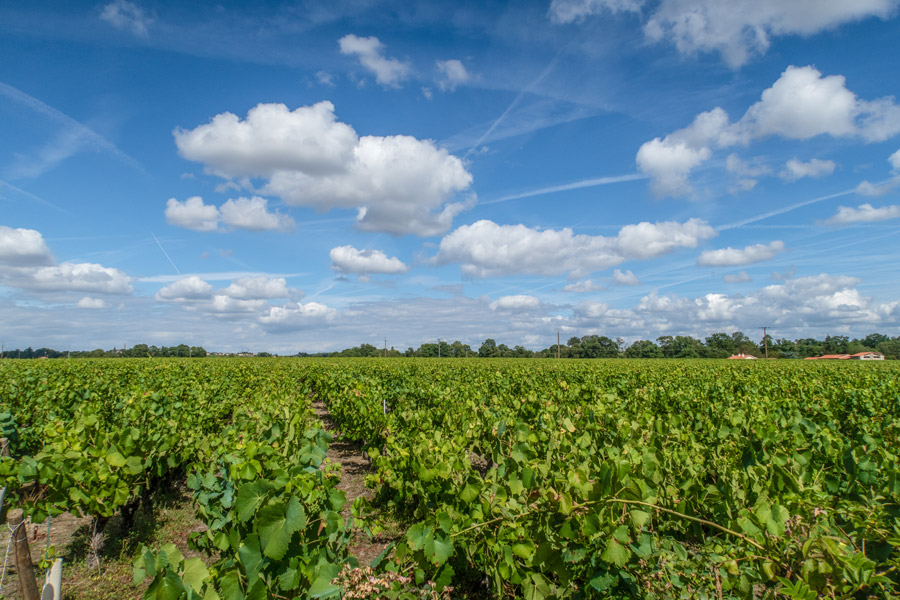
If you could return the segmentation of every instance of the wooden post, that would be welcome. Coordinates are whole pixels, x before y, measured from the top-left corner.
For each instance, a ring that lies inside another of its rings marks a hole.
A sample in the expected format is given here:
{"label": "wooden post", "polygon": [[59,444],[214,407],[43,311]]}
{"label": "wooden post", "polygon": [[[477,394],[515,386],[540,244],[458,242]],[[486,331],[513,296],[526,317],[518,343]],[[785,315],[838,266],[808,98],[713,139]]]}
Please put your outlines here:
{"label": "wooden post", "polygon": [[9,512],[8,519],[8,525],[12,532],[12,543],[14,547],[13,551],[19,584],[20,595],[25,600],[40,600],[27,538],[27,531],[24,522],[24,511],[20,509],[14,509]]}

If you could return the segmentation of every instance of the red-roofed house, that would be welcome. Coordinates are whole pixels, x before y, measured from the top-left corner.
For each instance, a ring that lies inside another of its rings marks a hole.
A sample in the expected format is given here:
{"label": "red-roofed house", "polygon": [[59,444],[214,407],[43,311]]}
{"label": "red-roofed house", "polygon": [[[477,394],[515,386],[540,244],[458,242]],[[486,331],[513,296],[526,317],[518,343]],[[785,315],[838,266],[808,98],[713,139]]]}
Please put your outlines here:
{"label": "red-roofed house", "polygon": [[876,352],[861,352],[849,356],[849,360],[886,360],[883,354]]}
{"label": "red-roofed house", "polygon": [[741,353],[739,354],[733,355],[727,358],[730,360],[735,359],[757,359],[757,357],[755,356]]}

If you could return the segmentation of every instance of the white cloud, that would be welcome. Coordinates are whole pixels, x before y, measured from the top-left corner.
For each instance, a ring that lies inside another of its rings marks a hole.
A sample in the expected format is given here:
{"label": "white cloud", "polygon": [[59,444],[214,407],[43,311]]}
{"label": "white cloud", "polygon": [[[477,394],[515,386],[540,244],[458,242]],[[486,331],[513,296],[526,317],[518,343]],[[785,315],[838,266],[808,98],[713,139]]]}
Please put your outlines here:
{"label": "white cloud", "polygon": [[738,283],[751,282],[752,278],[746,273],[748,272],[742,270],[741,272],[735,273],[727,274],[723,276],[723,280],[727,283],[732,283],[730,284]]}
{"label": "white cloud", "polygon": [[589,16],[608,11],[612,13],[625,12],[640,12],[645,0],[552,0],[549,10],[549,15],[552,21],[563,24],[582,21]]}
{"label": "white cloud", "polygon": [[268,212],[267,199],[256,196],[251,198],[228,199],[220,208],[221,219],[224,224],[234,227],[254,231],[277,231],[287,232],[295,230],[296,224],[292,217],[276,212]]}
{"label": "white cloud", "polygon": [[320,211],[335,209],[357,209],[357,227],[362,230],[425,236],[437,235],[449,229],[455,216],[470,205],[473,200],[452,202],[453,197],[471,184],[472,178],[460,160],[428,140],[419,140],[410,136],[357,136],[351,126],[335,121],[331,102],[322,102],[311,107],[302,107],[292,112],[283,105],[259,105],[251,110],[244,121],[229,113],[216,116],[210,123],[191,130],[177,130],[175,134],[180,153],[186,158],[206,163],[209,169],[224,178],[265,177],[262,192],[280,197],[291,206],[308,206]]}
{"label": "white cloud", "polygon": [[462,62],[457,59],[448,59],[450,60],[436,61],[436,66],[441,76],[438,82],[439,88],[443,91],[454,91],[457,86],[467,83],[471,77]]}
{"label": "white cloud", "polygon": [[127,0],[114,0],[102,8],[100,14],[100,18],[114,27],[121,30],[130,32],[139,37],[148,37],[148,26],[153,22],[138,5]]}
{"label": "white cloud", "polygon": [[206,300],[210,299],[213,288],[213,286],[199,277],[195,276],[190,276],[174,282],[160,289],[156,294],[156,299],[163,301],[172,301],[179,302],[197,300]]}
{"label": "white cloud", "polygon": [[76,304],[76,308],[87,309],[102,309],[107,307],[106,303],[103,299],[88,297],[82,297]]}
{"label": "white cloud", "polygon": [[726,169],[730,172],[743,176],[750,177],[756,177],[771,174],[772,170],[770,166],[766,164],[762,158],[757,157],[747,161],[741,159],[736,153],[731,153],[726,160]]}
{"label": "white cloud", "polygon": [[408,78],[411,72],[411,66],[406,62],[402,62],[394,58],[386,58],[383,54],[384,44],[376,37],[359,37],[351,33],[339,39],[340,52],[345,55],[356,56],[362,66],[375,74],[376,80],[380,85],[391,87],[399,87],[400,82]]}
{"label": "white cloud", "polygon": [[900,185],[900,177],[895,177],[879,184],[874,184],[866,180],[865,180],[858,184],[854,191],[856,194],[873,197],[884,196]]}
{"label": "white cloud", "polygon": [[300,303],[292,304],[281,307],[270,307],[268,314],[259,318],[259,322],[269,331],[294,331],[327,326],[335,321],[339,314],[338,310],[317,302],[309,302],[305,304]]}
{"label": "white cloud", "polygon": [[630,269],[624,272],[618,269],[614,269],[612,280],[616,285],[625,286],[634,286],[642,284],[640,280]]}
{"label": "white cloud", "polygon": [[215,294],[210,302],[202,305],[200,308],[206,312],[218,315],[239,314],[256,314],[269,305],[262,299],[236,299],[227,295],[221,294]]}
{"label": "white cloud", "polygon": [[168,199],[165,214],[167,222],[172,225],[203,232],[224,231],[228,228],[221,228],[219,224],[252,231],[275,231],[288,232],[293,230],[296,226],[294,219],[288,215],[268,211],[268,201],[261,197],[229,199],[220,207],[205,204],[200,196],[196,196],[180,202],[174,198]]}
{"label": "white cloud", "polygon": [[520,273],[544,275],[556,275],[567,273],[573,278],[582,277],[592,272],[607,269],[630,259],[649,259],[671,252],[680,247],[695,247],[700,240],[716,236],[715,231],[702,220],[692,219],[684,223],[670,222],[636,224],[623,227],[616,237],[577,235],[570,229],[540,231],[521,225],[499,225],[486,219],[456,229],[441,240],[438,254],[434,259],[435,264],[461,263],[462,274],[472,277],[499,276]]}
{"label": "white cloud", "polygon": [[[732,0],[725,2],[714,0],[663,0],[645,25],[645,35],[656,42],[664,39],[674,43],[679,52],[690,55],[699,52],[719,52],[729,65],[736,68],[747,62],[752,55],[766,53],[773,36],[798,35],[811,35],[847,23],[873,16],[887,18],[895,12],[898,0],[855,0],[851,2],[843,0]],[[594,7],[594,14],[604,4],[619,4],[619,2],[583,1],[579,3]]]}
{"label": "white cloud", "polygon": [[334,79],[333,75],[328,72],[323,70],[318,70],[315,75],[318,82],[322,85],[329,87],[335,87]]}
{"label": "white cloud", "polygon": [[396,274],[405,273],[409,267],[396,257],[389,257],[383,252],[379,250],[359,250],[352,246],[346,245],[333,248],[330,252],[330,257],[333,263],[332,268],[341,273],[349,273],[361,275],[382,274]]}
{"label": "white cloud", "polygon": [[817,178],[832,174],[836,166],[836,162],[829,160],[812,159],[807,162],[802,162],[796,158],[792,158],[787,161],[784,169],[780,175],[783,179],[790,180],[795,180],[806,177]]}
{"label": "white cloud", "polygon": [[900,149],[891,155],[888,160],[892,167],[893,171],[900,171]]}
{"label": "white cloud", "polygon": [[856,208],[840,206],[837,213],[826,221],[827,224],[836,225],[845,225],[857,223],[874,222],[900,218],[900,205],[893,205],[876,208],[870,204],[866,203],[860,205]]}
{"label": "white cloud", "polygon": [[178,128],[173,132],[180,155],[187,159],[205,164],[209,170],[225,178],[252,176],[270,176],[279,171],[299,171],[312,175],[342,172],[352,157],[359,139],[352,127],[335,119],[333,103],[326,100],[310,106],[303,106],[291,111],[283,104],[259,104],[249,110],[244,120],[229,112],[218,114],[208,123],[189,130]]}
{"label": "white cloud", "polygon": [[16,286],[26,289],[49,292],[58,291],[75,291],[106,294],[128,294],[132,293],[131,278],[119,269],[109,268],[93,263],[80,263],[64,262],[57,265],[40,267],[22,272],[24,277],[15,282]]}
{"label": "white cloud", "polygon": [[54,259],[40,232],[30,229],[16,228],[0,225],[0,265],[15,267],[29,267],[53,264]]}
{"label": "white cloud", "polygon": [[62,292],[75,291],[105,294],[128,294],[132,293],[131,278],[119,269],[105,267],[99,264],[66,262],[57,265],[40,232],[29,229],[15,229],[5,226],[0,226],[0,282],[11,287],[38,292]]}
{"label": "white cloud", "polygon": [[489,305],[491,310],[512,311],[520,311],[533,310],[540,307],[540,300],[536,297],[528,295],[511,295],[500,297]]}
{"label": "white cloud", "polygon": [[[859,100],[846,86],[844,76],[824,76],[813,67],[789,66],[773,85],[762,93],[761,100],[752,105],[738,122],[731,123],[727,113],[719,107],[698,115],[690,126],[644,143],[637,152],[636,160],[639,170],[651,176],[653,189],[660,196],[685,196],[693,192],[688,179],[692,170],[710,158],[714,149],[749,143],[755,140],[772,136],[800,140],[826,135],[834,137],[858,137],[868,142],[881,141],[900,133],[900,108],[891,97],[872,101]],[[796,162],[799,170],[826,169],[828,161],[802,163]],[[731,160],[731,169],[738,170],[743,166],[736,158]]]}
{"label": "white cloud", "polygon": [[594,283],[590,278],[579,282],[568,284],[562,288],[562,291],[572,293],[584,293],[596,291],[600,291],[606,289],[605,286]]}
{"label": "white cloud", "polygon": [[203,232],[218,231],[219,210],[216,206],[204,204],[203,199],[197,195],[181,202],[174,198],[168,198],[165,213],[166,221],[171,225]]}
{"label": "white cloud", "polygon": [[300,294],[299,290],[287,286],[285,278],[272,278],[263,276],[240,277],[231,282],[227,288],[221,290],[221,294],[230,298],[241,300],[271,299],[278,298],[289,298]]}
{"label": "white cloud", "polygon": [[778,239],[768,244],[758,244],[747,246],[742,249],[728,248],[713,250],[709,250],[702,252],[697,260],[697,266],[742,266],[756,263],[772,259],[779,253],[784,251],[785,247],[784,243]]}

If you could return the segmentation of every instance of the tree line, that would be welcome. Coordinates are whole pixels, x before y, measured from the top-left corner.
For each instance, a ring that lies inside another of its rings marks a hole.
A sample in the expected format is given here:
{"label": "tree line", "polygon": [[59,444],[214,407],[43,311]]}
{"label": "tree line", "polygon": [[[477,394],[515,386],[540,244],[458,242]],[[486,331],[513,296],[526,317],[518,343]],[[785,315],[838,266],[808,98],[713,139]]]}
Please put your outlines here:
{"label": "tree line", "polygon": [[[768,354],[769,358],[799,359],[827,354],[852,354],[871,351],[883,353],[887,359],[900,359],[900,336],[892,338],[881,333],[873,333],[861,338],[851,338],[847,336],[828,336],[823,340],[808,338],[790,340],[785,338],[775,339],[767,335],[757,343],[739,330],[730,334],[722,332],[714,333],[702,340],[689,336],[661,336],[655,340],[639,340],[627,345],[622,338],[613,339],[606,336],[592,335],[571,338],[565,343],[534,351],[517,344],[512,348],[491,338],[486,339],[477,349],[459,341],[449,342],[425,343],[415,349],[411,347],[402,352],[392,347],[388,350],[364,343],[358,346],[331,353],[320,353],[315,356],[376,357],[433,357],[452,358],[475,357],[500,358],[555,358],[558,352],[560,358],[726,358],[735,354],[751,355],[761,358]],[[303,356],[314,356],[305,353],[299,353]]]}
{"label": "tree line", "polygon": [[106,350],[100,349],[72,351],[60,351],[48,348],[33,349],[29,347],[25,349],[6,350],[0,353],[0,358],[5,359],[64,358],[68,357],[75,358],[91,358],[110,357],[133,358],[160,357],[194,357],[198,358],[207,356],[207,352],[202,346],[189,346],[185,344],[170,347],[141,344],[129,348]]}

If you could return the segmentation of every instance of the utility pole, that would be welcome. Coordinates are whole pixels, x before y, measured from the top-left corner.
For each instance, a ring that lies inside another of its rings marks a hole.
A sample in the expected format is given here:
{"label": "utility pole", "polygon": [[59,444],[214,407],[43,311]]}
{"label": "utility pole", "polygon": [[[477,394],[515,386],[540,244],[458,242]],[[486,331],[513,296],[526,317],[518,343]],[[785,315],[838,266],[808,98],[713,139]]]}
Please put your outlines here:
{"label": "utility pole", "polygon": [[560,333],[558,329],[557,332],[557,357],[555,358],[559,359],[560,357]]}
{"label": "utility pole", "polygon": [[384,358],[387,358],[386,338],[385,336],[384,341]]}
{"label": "utility pole", "polygon": [[762,329],[764,334],[764,338],[765,358],[768,359],[767,337],[766,333],[769,326],[764,326],[760,328]]}
{"label": "utility pole", "polygon": [[438,358],[442,357],[441,356],[441,338],[438,338]]}

